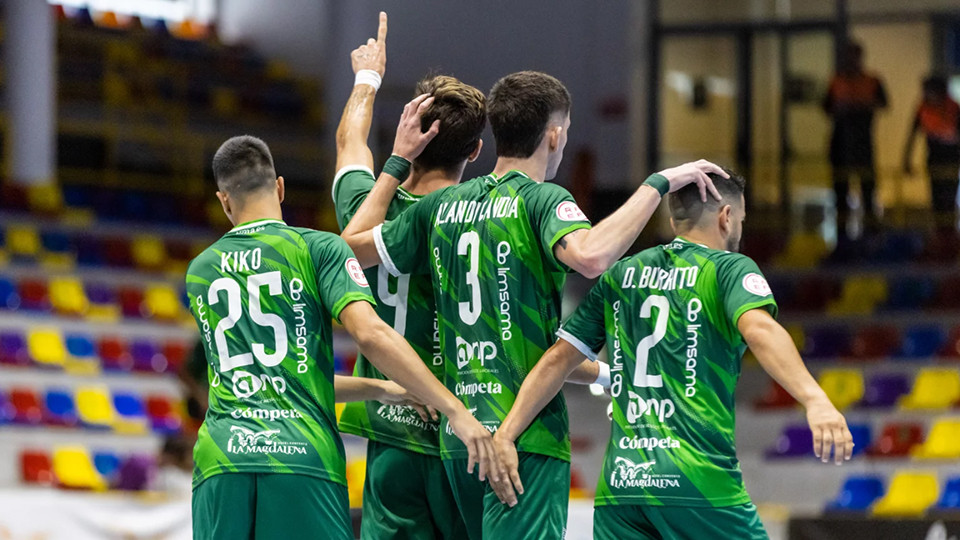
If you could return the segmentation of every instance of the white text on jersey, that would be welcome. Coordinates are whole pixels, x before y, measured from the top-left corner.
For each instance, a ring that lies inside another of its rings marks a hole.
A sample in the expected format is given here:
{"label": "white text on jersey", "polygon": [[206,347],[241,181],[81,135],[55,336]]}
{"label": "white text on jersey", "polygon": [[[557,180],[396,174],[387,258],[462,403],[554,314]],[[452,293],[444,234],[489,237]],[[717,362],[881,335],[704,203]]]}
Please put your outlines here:
{"label": "white text on jersey", "polygon": [[252,250],[248,250],[231,252],[221,252],[220,269],[221,273],[233,272],[233,273],[245,271],[258,270],[262,263],[262,252],[261,248],[256,248]]}
{"label": "white text on jersey", "polygon": [[664,269],[655,267],[645,266],[640,273],[639,279],[636,279],[636,267],[630,267],[626,269],[621,287],[626,290],[634,288],[641,289],[645,288],[664,291],[669,291],[681,288],[689,288],[695,286],[699,271],[699,267],[694,266],[690,267]]}
{"label": "white text on jersey", "polygon": [[518,217],[518,211],[519,197],[502,197],[495,200],[487,200],[482,202],[474,201],[457,201],[450,203],[441,203],[437,212],[435,224],[437,226],[449,223],[472,223],[492,218]]}

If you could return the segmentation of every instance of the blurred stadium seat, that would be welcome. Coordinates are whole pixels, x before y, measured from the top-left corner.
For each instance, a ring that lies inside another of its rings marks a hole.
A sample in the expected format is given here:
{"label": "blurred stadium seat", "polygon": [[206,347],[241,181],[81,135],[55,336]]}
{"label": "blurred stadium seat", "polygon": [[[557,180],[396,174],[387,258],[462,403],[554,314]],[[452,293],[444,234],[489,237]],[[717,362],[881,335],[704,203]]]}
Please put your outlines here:
{"label": "blurred stadium seat", "polygon": [[863,398],[859,405],[866,408],[883,408],[892,407],[897,404],[900,398],[910,391],[910,381],[907,375],[900,373],[889,374],[881,373],[869,378],[866,384]]}
{"label": "blurred stadium seat", "polygon": [[116,393],[113,397],[114,408],[117,414],[114,426],[115,431],[122,433],[135,434],[139,434],[146,433],[148,429],[146,412],[142,401],[137,395],[130,393]]}
{"label": "blurred stadium seat", "polygon": [[921,459],[932,459],[953,460],[960,459],[960,418],[941,418],[934,422],[925,441],[912,450],[913,457]]}
{"label": "blurred stadium seat", "polygon": [[798,424],[786,426],[773,447],[767,450],[766,455],[769,458],[781,458],[804,457],[814,456],[813,449],[812,435],[809,426],[805,424]]}
{"label": "blurred stadium seat", "polygon": [[884,494],[883,478],[872,476],[851,476],[846,479],[837,497],[826,506],[827,511],[865,512]]}
{"label": "blurred stadium seat", "polygon": [[83,285],[79,279],[71,277],[57,277],[50,280],[49,288],[50,300],[54,311],[62,315],[75,316],[79,316],[83,315],[87,312],[89,303],[86,296]]}
{"label": "blurred stadium seat", "polygon": [[905,457],[909,455],[913,448],[923,442],[923,429],[920,424],[904,422],[892,422],[885,425],[881,434],[867,450],[867,455],[874,457]]}
{"label": "blurred stadium seat", "polygon": [[907,410],[922,409],[933,410],[948,409],[960,400],[960,372],[956,369],[934,368],[922,368],[918,373],[910,393],[903,397],[900,402],[900,408]]}
{"label": "blurred stadium seat", "polygon": [[103,386],[84,386],[78,388],[76,392],[76,402],[79,419],[87,426],[93,428],[111,428],[115,421],[115,413],[109,390]]}
{"label": "blurred stadium seat", "polygon": [[880,517],[901,518],[922,516],[930,506],[936,502],[938,495],[938,488],[936,475],[931,472],[902,471],[896,473],[890,482],[888,491],[876,504],[872,510],[872,515]]}
{"label": "blurred stadium seat", "polygon": [[950,512],[954,513],[960,511],[960,476],[955,476],[947,479],[942,494],[935,507],[938,511]]}
{"label": "blurred stadium seat", "polygon": [[54,480],[52,463],[49,455],[43,451],[33,450],[25,450],[20,455],[20,472],[21,480],[27,484],[40,484],[47,485],[52,484]]}
{"label": "blurred stadium seat", "polygon": [[858,370],[854,369],[828,368],[824,370],[819,377],[819,383],[836,408],[841,411],[861,400],[864,394],[864,382],[862,373]]}
{"label": "blurred stadium seat", "polygon": [[946,340],[946,336],[941,326],[934,324],[924,324],[912,326],[905,331],[901,345],[895,356],[899,358],[910,359],[924,359],[932,357],[941,350]]}
{"label": "blurred stadium seat", "polygon": [[28,365],[31,361],[26,340],[22,333],[15,331],[4,331],[0,333],[0,364],[24,366]]}
{"label": "blurred stadium seat", "polygon": [[58,484],[66,488],[81,489],[104,490],[108,487],[102,476],[97,472],[90,454],[87,449],[81,446],[63,446],[55,449],[53,455],[53,470]]}
{"label": "blurred stadium seat", "polygon": [[67,352],[62,335],[58,329],[54,328],[38,328],[30,331],[27,339],[30,356],[34,362],[41,366],[48,367],[63,368],[67,360]]}
{"label": "blurred stadium seat", "polygon": [[49,389],[46,394],[45,398],[44,423],[57,426],[74,427],[78,422],[78,417],[73,397],[68,390],[62,389]]}

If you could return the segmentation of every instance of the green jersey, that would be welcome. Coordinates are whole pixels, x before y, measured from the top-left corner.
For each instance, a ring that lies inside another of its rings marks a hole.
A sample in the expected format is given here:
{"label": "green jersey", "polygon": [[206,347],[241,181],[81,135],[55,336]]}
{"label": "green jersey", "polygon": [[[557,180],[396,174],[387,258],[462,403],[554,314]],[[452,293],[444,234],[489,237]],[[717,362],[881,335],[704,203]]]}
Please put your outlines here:
{"label": "green jersey", "polygon": [[[376,293],[378,302],[376,309],[378,315],[404,337],[438,379],[443,380],[443,362],[439,347],[439,336],[433,290],[429,276],[404,274],[398,277],[390,276],[383,265],[367,269],[365,273],[372,290]],[[374,401],[348,403],[340,417],[340,431],[413,451],[434,456],[439,456],[439,424],[435,422],[424,422],[412,407],[386,404]],[[376,183],[372,171],[364,167],[342,169],[334,180],[333,194],[339,226],[344,229]],[[399,188],[386,213],[387,219],[392,219],[422,198]],[[382,379],[386,378],[361,354],[354,367],[354,376]]]}
{"label": "green jersey", "polygon": [[345,241],[333,234],[288,226],[280,220],[262,220],[235,227],[194,259],[187,270],[186,283],[191,310],[197,322],[208,361],[209,407],[194,452],[194,485],[221,473],[298,473],[345,484],[345,453],[336,427],[331,318],[337,318],[345,306],[354,301],[373,301],[361,268]]}
{"label": "green jersey", "polygon": [[612,377],[613,425],[596,496],[597,506],[621,504],[696,506],[729,506],[749,503],[735,449],[735,389],[740,373],[740,364],[746,345],[737,327],[738,318],[746,311],[762,307],[775,316],[777,307],[768,284],[755,263],[744,255],[710,249],[678,238],[672,242],[621,260],[605,273],[557,334],[592,359],[606,343]]}
{"label": "green jersey", "polygon": [[[384,266],[393,274],[430,272],[434,288],[447,386],[490,432],[495,431],[511,408],[523,380],[555,338],[559,323],[562,289],[568,269],[554,256],[553,247],[567,233],[591,226],[568,192],[558,185],[535,182],[523,173],[512,171],[502,177],[484,176],[432,193],[393,220],[374,229],[374,238]],[[567,413],[562,394],[553,399],[518,440],[518,450],[569,460],[570,448]],[[445,423],[441,433],[441,458],[450,459],[467,457],[467,451]]]}

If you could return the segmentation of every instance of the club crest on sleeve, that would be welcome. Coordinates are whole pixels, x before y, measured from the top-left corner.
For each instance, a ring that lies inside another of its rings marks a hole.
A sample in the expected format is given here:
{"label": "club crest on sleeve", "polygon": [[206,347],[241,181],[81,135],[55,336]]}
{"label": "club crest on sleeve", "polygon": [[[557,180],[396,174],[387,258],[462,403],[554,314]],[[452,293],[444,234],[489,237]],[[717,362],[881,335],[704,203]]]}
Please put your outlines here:
{"label": "club crest on sleeve", "polygon": [[586,215],[582,211],[577,204],[571,201],[564,201],[557,206],[556,211],[557,218],[564,221],[584,221],[588,219]]}
{"label": "club crest on sleeve", "polygon": [[743,277],[742,286],[746,291],[758,296],[767,296],[773,293],[766,279],[762,275],[755,273],[750,273]]}
{"label": "club crest on sleeve", "polygon": [[346,268],[352,280],[362,287],[369,287],[368,282],[364,273],[362,267],[356,258],[349,258],[346,262]]}

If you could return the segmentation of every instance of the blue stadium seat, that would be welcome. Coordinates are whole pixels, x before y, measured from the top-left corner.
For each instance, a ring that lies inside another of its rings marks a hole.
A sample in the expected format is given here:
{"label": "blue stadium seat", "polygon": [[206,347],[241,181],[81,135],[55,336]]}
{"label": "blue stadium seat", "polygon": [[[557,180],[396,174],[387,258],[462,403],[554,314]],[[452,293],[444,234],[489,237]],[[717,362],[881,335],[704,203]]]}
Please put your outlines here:
{"label": "blue stadium seat", "polygon": [[877,259],[883,262],[907,262],[912,261],[916,258],[923,252],[924,244],[923,234],[913,231],[889,231],[884,234],[880,248],[876,254]]}
{"label": "blue stadium seat", "polygon": [[943,328],[935,324],[923,324],[908,328],[904,334],[900,349],[894,356],[903,359],[925,359],[937,354],[945,342],[947,337],[946,332]]}
{"label": "blue stadium seat", "polygon": [[50,425],[61,426],[75,426],[78,422],[78,418],[74,400],[72,395],[68,390],[58,389],[51,389],[46,394],[45,399],[44,422]]}
{"label": "blue stadium seat", "polygon": [[872,439],[872,431],[869,424],[849,424],[848,428],[852,436],[854,444],[853,455],[855,456],[866,451],[866,449],[870,446]]}
{"label": "blue stadium seat", "polygon": [[20,297],[17,291],[17,286],[12,280],[6,277],[0,276],[0,309],[17,309],[20,305]]}
{"label": "blue stadium seat", "polygon": [[17,365],[21,366],[30,364],[31,360],[29,355],[25,336],[21,332],[15,331],[5,331],[0,334],[0,364]]}
{"label": "blue stadium seat", "polygon": [[90,336],[81,334],[71,334],[66,336],[66,347],[69,354],[76,358],[86,358],[96,356],[96,351],[95,344]]}
{"label": "blue stadium seat", "polygon": [[44,249],[49,252],[54,253],[66,253],[72,251],[72,244],[71,239],[68,234],[58,231],[48,231],[41,234],[41,241]]}
{"label": "blue stadium seat", "polygon": [[883,495],[884,491],[883,479],[875,476],[851,476],[845,481],[837,498],[827,504],[825,511],[832,511],[865,512],[878,499]]}
{"label": "blue stadium seat", "polygon": [[109,479],[118,474],[120,468],[121,460],[117,454],[107,451],[97,451],[93,457],[94,465],[96,469],[105,479]]}
{"label": "blue stadium seat", "polygon": [[848,354],[852,340],[850,329],[834,326],[825,326],[805,330],[805,338],[803,356],[812,360],[827,359],[834,359]]}
{"label": "blue stadium seat", "polygon": [[858,406],[865,408],[880,408],[893,407],[901,397],[910,391],[911,381],[907,375],[902,373],[888,374],[881,373],[873,376],[867,381],[863,398]]}
{"label": "blue stadium seat", "polygon": [[905,277],[897,279],[890,284],[888,295],[888,299],[885,307],[892,310],[905,310],[918,309],[929,301],[936,292],[937,287],[935,281],[928,277]]}
{"label": "blue stadium seat", "polygon": [[941,496],[935,507],[938,510],[954,512],[960,511],[960,476],[953,476],[947,480]]}
{"label": "blue stadium seat", "polygon": [[77,254],[77,263],[80,265],[98,267],[103,266],[106,264],[102,241],[95,237],[80,236],[76,238],[75,243]]}
{"label": "blue stadium seat", "polygon": [[6,392],[0,389],[0,425],[6,424],[12,421],[15,411],[14,407],[10,402]]}

